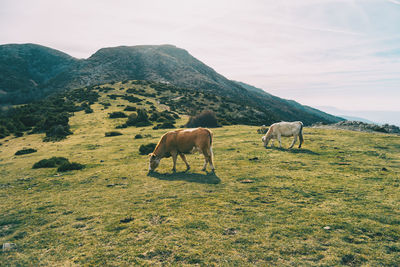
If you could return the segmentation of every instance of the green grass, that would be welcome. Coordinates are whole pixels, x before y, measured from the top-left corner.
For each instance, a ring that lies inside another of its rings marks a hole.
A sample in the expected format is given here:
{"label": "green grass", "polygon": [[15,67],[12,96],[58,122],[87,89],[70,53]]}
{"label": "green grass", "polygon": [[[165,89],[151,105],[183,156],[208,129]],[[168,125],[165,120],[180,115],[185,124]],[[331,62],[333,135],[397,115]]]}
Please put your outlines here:
{"label": "green grass", "polygon": [[[185,164],[178,158],[177,173],[172,174],[172,159],[163,159],[156,173],[148,174],[148,155],[139,155],[139,147],[158,140],[167,130],[151,130],[152,126],[146,127],[120,129],[122,135],[111,138],[105,137],[104,133],[123,123],[126,119],[108,119],[108,113],[124,110],[120,105],[133,105],[122,98],[114,101],[103,96],[102,101],[112,103],[105,111],[100,103],[92,105],[94,113],[77,112],[70,120],[74,134],[59,142],[42,142],[43,134],[27,135],[21,138],[7,137],[0,149],[0,244],[8,242],[16,243],[17,249],[10,252],[0,252],[0,265],[82,265],[97,266],[162,265],[206,265],[229,266],[269,265],[288,266],[296,265],[317,266],[347,265],[396,266],[400,261],[400,136],[305,128],[303,149],[264,148],[256,127],[237,125],[213,129],[214,136],[213,145],[216,174],[202,172],[203,156],[196,154],[187,157],[192,169],[185,174]],[[84,164],[85,169],[59,173],[56,168],[32,169],[34,162],[55,156]],[[37,148],[37,153],[15,156],[15,152],[26,147]],[[188,119],[184,116],[176,125],[183,125]],[[287,148],[291,140],[283,138],[283,145]],[[144,138],[134,139],[140,133]],[[117,82],[114,88],[121,88]]]}

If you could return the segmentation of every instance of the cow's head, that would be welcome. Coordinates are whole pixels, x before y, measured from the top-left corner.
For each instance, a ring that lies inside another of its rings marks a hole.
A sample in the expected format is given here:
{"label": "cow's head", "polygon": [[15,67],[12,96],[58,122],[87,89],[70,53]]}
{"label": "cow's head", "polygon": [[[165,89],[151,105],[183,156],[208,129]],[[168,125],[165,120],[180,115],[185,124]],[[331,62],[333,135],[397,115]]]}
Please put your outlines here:
{"label": "cow's head", "polygon": [[161,158],[157,157],[158,156],[153,153],[150,153],[149,155],[150,159],[149,164],[149,170],[150,172],[155,170],[158,166],[160,162]]}
{"label": "cow's head", "polygon": [[262,141],[265,147],[267,147],[270,137],[269,139],[267,136],[263,136],[262,139]]}

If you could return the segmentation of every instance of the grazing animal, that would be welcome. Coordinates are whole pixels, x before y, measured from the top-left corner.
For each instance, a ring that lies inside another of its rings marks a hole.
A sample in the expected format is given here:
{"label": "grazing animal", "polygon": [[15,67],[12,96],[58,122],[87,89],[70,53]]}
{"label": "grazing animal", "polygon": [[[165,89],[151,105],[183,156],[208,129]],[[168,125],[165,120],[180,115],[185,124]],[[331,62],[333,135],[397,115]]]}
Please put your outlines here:
{"label": "grazing animal", "polygon": [[208,163],[214,173],[212,145],[212,133],[209,129],[201,128],[196,128],[194,129],[190,129],[171,131],[163,135],[157,145],[153,152],[149,154],[150,158],[149,167],[150,172],[155,170],[158,166],[161,159],[172,156],[173,164],[173,171],[176,172],[176,164],[177,156],[179,155],[185,163],[188,171],[190,167],[186,159],[185,154],[188,154],[196,150],[200,151],[205,157],[205,162],[202,170],[205,171]]}
{"label": "grazing animal", "polygon": [[296,141],[297,141],[297,137],[299,137],[300,143],[298,148],[301,148],[301,146],[303,142],[303,134],[302,136],[303,123],[301,121],[297,121],[293,122],[281,122],[272,124],[269,129],[265,136],[261,137],[265,147],[267,147],[268,144],[271,139],[273,139],[271,146],[275,145],[274,144],[274,139],[278,139],[279,143],[279,147],[282,147],[281,142],[281,136],[287,137],[294,136],[293,142],[292,143],[289,148],[292,148]]}

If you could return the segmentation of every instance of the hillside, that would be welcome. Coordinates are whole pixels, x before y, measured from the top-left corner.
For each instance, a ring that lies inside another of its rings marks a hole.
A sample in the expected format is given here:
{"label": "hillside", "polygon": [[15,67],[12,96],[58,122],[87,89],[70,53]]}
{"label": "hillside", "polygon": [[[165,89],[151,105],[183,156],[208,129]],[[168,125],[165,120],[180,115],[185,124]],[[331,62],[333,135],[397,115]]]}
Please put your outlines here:
{"label": "hillside", "polygon": [[[101,104],[104,109],[108,109],[112,102],[124,100],[124,105],[121,104],[118,112],[123,113],[118,116],[141,116],[142,122],[155,127],[173,128],[176,118],[182,115],[196,115],[201,111],[213,111],[217,118],[218,125],[245,124],[251,125],[270,124],[278,119],[270,112],[261,112],[248,103],[217,95],[210,92],[203,92],[192,89],[176,87],[170,84],[133,80],[75,89],[54,94],[38,101],[12,108],[0,114],[0,139],[10,135],[20,137],[25,134],[46,133],[45,141],[58,141],[73,133],[70,129],[69,120],[75,113],[83,110],[87,114],[93,113],[92,104]],[[125,115],[124,111],[130,111]],[[163,107],[161,109],[155,106]]]}
{"label": "hillside", "polygon": [[[43,142],[46,133],[34,133],[17,138],[10,136],[0,139],[0,244],[11,244],[0,255],[0,262],[6,266],[46,265],[51,266],[87,265],[92,266],[171,265],[262,266],[360,266],[395,266],[399,263],[400,240],[399,189],[400,137],[388,134],[377,134],[339,130],[304,128],[304,149],[265,149],[255,126],[231,125],[213,129],[213,145],[216,174],[201,172],[203,157],[197,154],[186,156],[193,169],[185,174],[183,162],[178,158],[177,173],[173,174],[171,159],[163,159],[157,173],[148,175],[148,156],[139,154],[139,146],[157,142],[166,129],[152,129],[156,125],[115,129],[126,122],[127,118],[110,118],[110,114],[123,111],[129,116],[137,111],[124,111],[129,106],[141,107],[151,110],[152,105],[161,114],[169,109],[156,98],[179,93],[163,89],[159,95],[151,85],[132,82],[109,84],[93,88],[99,95],[90,106],[91,112],[86,112],[87,106],[69,117],[69,125],[73,134],[58,142]],[[84,164],[83,170],[57,171],[57,166],[46,168],[32,168],[35,163],[53,157],[65,157],[68,161]],[[141,93],[132,95],[143,100],[132,104],[133,98],[120,96],[133,87]],[[70,98],[79,103],[80,96],[91,91],[77,89],[70,92]],[[187,121],[187,115],[180,115],[175,124],[177,128]],[[106,137],[105,133],[118,130],[122,135]],[[38,150],[29,154],[15,155],[17,151]],[[291,140],[284,137],[283,144],[287,148]],[[142,94],[156,94],[147,97]]]}
{"label": "hillside", "polygon": [[[29,100],[41,99],[50,93],[69,89],[127,80],[145,80],[172,84],[177,87],[193,89],[202,92],[208,92],[219,96],[228,98],[234,102],[242,102],[254,107],[258,112],[269,113],[268,117],[274,117],[278,120],[301,120],[307,125],[317,122],[330,123],[338,122],[343,119],[301,105],[294,101],[289,101],[274,97],[261,90],[249,90],[245,85],[229,80],[192,56],[187,51],[171,45],[149,46],[124,46],[101,49],[87,59],[77,60],[61,52],[35,45],[9,45],[1,46],[0,66],[5,70],[9,66],[16,66],[11,76],[4,72],[0,72],[0,80],[8,81],[0,85],[0,105],[25,103]],[[35,67],[31,65],[32,60],[36,62]],[[9,86],[13,81],[17,81],[13,86]]]}

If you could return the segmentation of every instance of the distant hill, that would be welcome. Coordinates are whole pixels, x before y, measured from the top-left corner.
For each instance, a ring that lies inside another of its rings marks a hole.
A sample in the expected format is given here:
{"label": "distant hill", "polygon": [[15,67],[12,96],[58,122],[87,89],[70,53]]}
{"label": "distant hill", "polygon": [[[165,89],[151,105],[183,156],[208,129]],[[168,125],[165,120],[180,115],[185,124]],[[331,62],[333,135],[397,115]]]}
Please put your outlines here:
{"label": "distant hill", "polygon": [[262,117],[275,118],[272,120],[302,120],[306,125],[317,122],[330,123],[338,122],[342,119],[300,104],[294,101],[286,100],[270,95],[262,90],[243,83],[232,81],[219,74],[184,50],[171,45],[146,46],[124,46],[101,49],[87,59],[79,60],[59,51],[34,44],[17,45],[0,45],[0,105],[25,103],[42,98],[54,92],[99,84],[128,80],[146,80],[172,84],[181,88],[189,88],[204,92],[210,92],[219,96],[228,97],[231,101],[240,102],[255,109],[260,115],[260,124],[267,124],[271,121],[262,121]]}

